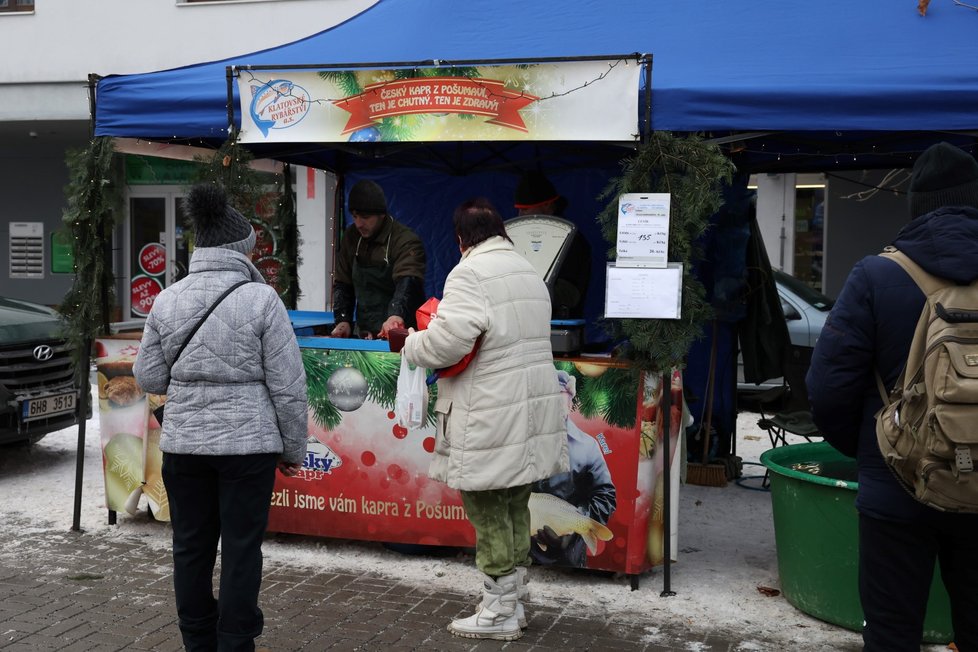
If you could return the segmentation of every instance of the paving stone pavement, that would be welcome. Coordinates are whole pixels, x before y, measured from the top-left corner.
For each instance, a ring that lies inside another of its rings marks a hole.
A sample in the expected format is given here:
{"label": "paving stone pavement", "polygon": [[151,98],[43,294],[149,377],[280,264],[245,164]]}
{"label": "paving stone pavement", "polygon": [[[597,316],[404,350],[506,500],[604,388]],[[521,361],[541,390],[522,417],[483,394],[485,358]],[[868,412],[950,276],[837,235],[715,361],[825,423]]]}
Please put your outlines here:
{"label": "paving stone pavement", "polygon": [[[576,650],[657,652],[669,650],[692,650],[696,652],[771,649],[758,647],[756,638],[745,648],[737,638],[717,633],[695,635],[680,624],[651,627],[638,616],[590,617],[572,605],[527,605],[529,625],[523,638],[509,643],[455,638],[444,627],[450,619],[469,612],[476,600],[475,591],[445,592],[370,573],[322,572],[266,562],[260,602],[265,615],[265,629],[257,644],[274,652],[307,650],[479,652],[494,650],[532,652]],[[40,529],[27,521],[4,523],[0,533],[0,651],[9,652],[53,650],[88,652],[127,650],[177,651],[182,649],[175,620],[169,551],[156,549],[132,537],[106,538],[77,532]]]}

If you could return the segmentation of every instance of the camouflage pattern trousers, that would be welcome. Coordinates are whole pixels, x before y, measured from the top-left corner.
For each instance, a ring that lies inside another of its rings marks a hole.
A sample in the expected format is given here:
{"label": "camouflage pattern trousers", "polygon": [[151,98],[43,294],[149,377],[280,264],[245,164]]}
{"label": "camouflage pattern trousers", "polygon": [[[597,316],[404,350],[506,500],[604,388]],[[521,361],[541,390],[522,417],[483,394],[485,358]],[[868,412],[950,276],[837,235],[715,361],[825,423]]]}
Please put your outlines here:
{"label": "camouflage pattern trousers", "polygon": [[525,566],[530,564],[530,514],[528,505],[532,486],[528,484],[512,488],[478,491],[460,491],[466,513],[476,532],[476,564],[480,571],[494,579],[512,572],[516,566]]}

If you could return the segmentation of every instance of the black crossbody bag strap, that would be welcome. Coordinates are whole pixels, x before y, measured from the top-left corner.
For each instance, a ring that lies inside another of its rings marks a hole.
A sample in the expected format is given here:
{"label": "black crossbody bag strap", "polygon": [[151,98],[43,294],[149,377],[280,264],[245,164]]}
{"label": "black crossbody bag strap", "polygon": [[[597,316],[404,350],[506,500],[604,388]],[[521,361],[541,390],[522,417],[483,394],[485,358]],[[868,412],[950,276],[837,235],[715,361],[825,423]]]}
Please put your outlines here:
{"label": "black crossbody bag strap", "polygon": [[188,344],[204,322],[219,304],[236,289],[250,282],[251,281],[240,281],[230,287],[214,302],[200,319],[185,339],[176,356],[171,364],[171,368],[176,362]]}

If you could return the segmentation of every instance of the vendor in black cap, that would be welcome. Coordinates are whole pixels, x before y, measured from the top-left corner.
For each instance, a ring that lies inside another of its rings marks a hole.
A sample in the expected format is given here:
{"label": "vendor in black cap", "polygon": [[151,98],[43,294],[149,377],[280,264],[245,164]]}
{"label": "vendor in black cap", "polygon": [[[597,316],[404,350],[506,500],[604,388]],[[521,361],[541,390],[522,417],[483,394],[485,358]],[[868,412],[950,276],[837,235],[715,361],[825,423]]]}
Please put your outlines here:
{"label": "vendor in black cap", "polygon": [[[554,285],[552,301],[554,319],[582,318],[584,314],[584,307],[588,285],[590,280],[591,258],[590,245],[579,229],[571,243],[571,247],[558,274]],[[567,205],[567,200],[559,194],[545,174],[535,169],[524,173],[519,180],[514,196],[514,204],[519,216],[528,215],[540,215],[563,216],[563,212]]]}
{"label": "vendor in black cap", "polygon": [[333,284],[333,309],[336,326],[330,334],[334,337],[350,337],[354,332],[354,309],[356,318],[356,332],[365,339],[387,338],[390,329],[414,326],[415,311],[423,301],[426,258],[421,240],[411,229],[395,221],[389,213],[384,192],[378,184],[370,180],[362,180],[353,185],[347,202],[354,222],[346,230],[340,243]]}

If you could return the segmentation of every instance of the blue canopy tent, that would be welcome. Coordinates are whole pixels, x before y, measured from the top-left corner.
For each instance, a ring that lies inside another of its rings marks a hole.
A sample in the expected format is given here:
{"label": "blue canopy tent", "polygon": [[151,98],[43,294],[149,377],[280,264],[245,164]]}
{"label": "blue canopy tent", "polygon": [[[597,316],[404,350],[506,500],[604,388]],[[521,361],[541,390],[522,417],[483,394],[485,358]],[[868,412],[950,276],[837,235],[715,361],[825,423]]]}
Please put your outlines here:
{"label": "blue canopy tent", "polygon": [[331,64],[400,61],[562,57],[637,52],[653,54],[652,126],[655,130],[706,132],[722,137],[736,132],[754,168],[788,165],[790,169],[890,165],[919,151],[935,137],[912,133],[971,130],[978,126],[978,41],[975,37],[978,13],[947,0],[931,2],[927,16],[920,16],[913,2],[827,0],[812,6],[768,0],[745,2],[709,0],[693,4],[648,0],[622,0],[611,5],[595,0],[570,3],[549,0],[503,5],[485,0],[380,0],[376,5],[340,25],[287,45],[223,60],[152,73],[105,77],[97,83],[95,135],[222,141],[227,137],[226,66],[235,65]]}
{"label": "blue canopy tent", "polygon": [[[777,0],[677,2],[646,0],[499,3],[486,0],[384,0],[344,23],[292,43],[227,59],[157,72],[99,77],[95,90],[94,134],[217,146],[229,136],[228,94],[234,93],[233,122],[240,125],[236,86],[228,86],[228,67],[364,64],[374,62],[566,58],[634,52],[652,54],[651,130],[701,133],[724,146],[743,171],[791,171],[908,166],[917,153],[942,138],[972,147],[978,123],[978,12],[946,0],[932,1],[926,16],[920,16],[914,2],[829,0],[812,5]],[[569,201],[568,215],[585,233],[599,261],[604,259],[602,239],[593,218],[600,208],[596,198],[631,144],[549,142],[525,143],[306,143],[252,145],[254,154],[338,172],[350,183],[363,174],[380,181],[390,194],[393,214],[416,229],[430,246],[428,292],[435,295],[457,255],[446,223],[453,207],[468,195],[484,195],[508,210],[519,171],[542,166]],[[604,268],[595,264],[586,312],[591,318],[602,311]],[[692,360],[706,356],[699,347],[692,352],[689,382],[702,385],[706,370]],[[717,413],[732,419],[732,393],[720,390]],[[637,134],[643,126],[638,87],[634,97]]]}

